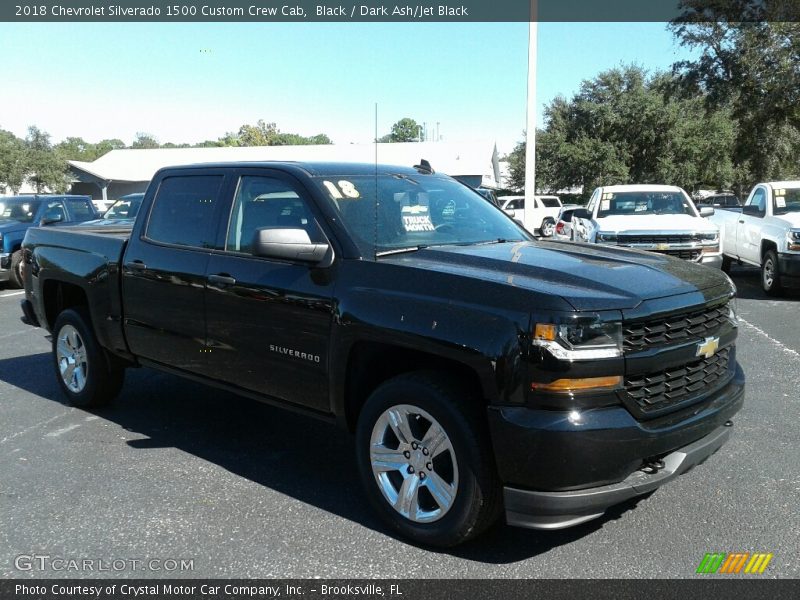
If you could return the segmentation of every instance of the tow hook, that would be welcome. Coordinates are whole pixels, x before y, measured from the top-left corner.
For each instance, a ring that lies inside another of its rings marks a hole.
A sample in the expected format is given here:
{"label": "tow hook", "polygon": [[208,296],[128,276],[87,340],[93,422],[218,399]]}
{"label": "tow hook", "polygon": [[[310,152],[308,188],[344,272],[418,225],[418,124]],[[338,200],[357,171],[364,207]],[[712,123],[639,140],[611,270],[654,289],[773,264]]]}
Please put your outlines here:
{"label": "tow hook", "polygon": [[646,474],[655,474],[659,471],[665,468],[665,464],[663,460],[657,459],[659,460],[649,460],[639,469]]}

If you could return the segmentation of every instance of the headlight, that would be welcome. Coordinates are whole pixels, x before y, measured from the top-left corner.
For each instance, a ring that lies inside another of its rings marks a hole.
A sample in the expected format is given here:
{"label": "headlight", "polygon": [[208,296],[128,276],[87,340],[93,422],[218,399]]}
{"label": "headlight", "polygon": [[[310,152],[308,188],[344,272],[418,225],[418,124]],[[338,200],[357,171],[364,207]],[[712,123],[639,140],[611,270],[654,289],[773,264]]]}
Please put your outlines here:
{"label": "headlight", "polygon": [[596,316],[575,318],[573,322],[565,324],[537,323],[534,331],[533,344],[544,348],[557,359],[568,360],[585,360],[620,357],[622,353],[622,326],[620,322],[601,322]]}
{"label": "headlight", "polygon": [[602,232],[598,232],[596,237],[597,243],[617,243],[617,233]]}
{"label": "headlight", "polygon": [[732,324],[736,327],[738,327],[738,310],[737,299],[734,295],[729,301],[728,305],[729,313],[729,318]]}
{"label": "headlight", "polygon": [[793,251],[800,251],[800,230],[792,230],[787,233],[787,244],[788,250]]}
{"label": "headlight", "polygon": [[712,232],[710,233],[704,233],[700,235],[700,239],[705,242],[718,243],[719,239],[719,232]]}

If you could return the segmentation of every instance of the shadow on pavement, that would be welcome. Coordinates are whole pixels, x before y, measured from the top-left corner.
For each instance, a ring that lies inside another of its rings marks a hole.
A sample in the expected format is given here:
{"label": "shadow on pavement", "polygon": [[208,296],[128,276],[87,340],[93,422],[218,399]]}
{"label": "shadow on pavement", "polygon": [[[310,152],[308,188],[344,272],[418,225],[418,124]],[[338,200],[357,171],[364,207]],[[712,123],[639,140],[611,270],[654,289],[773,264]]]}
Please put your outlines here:
{"label": "shadow on pavement", "polygon": [[[145,438],[126,442],[133,449],[177,448],[259,484],[393,537],[367,504],[357,475],[352,437],[331,424],[148,369],[132,369],[127,372],[125,386],[115,404],[91,412]],[[452,555],[480,562],[502,564],[524,560],[589,535],[636,505],[635,500],[611,509],[603,518],[568,530],[543,532],[513,528],[500,524],[478,539],[450,551]],[[67,403],[57,386],[49,352],[0,360],[0,380],[39,396],[61,404]]]}
{"label": "shadow on pavement", "polygon": [[737,288],[737,297],[744,299],[782,301],[797,301],[800,297],[800,290],[792,289],[785,289],[781,295],[777,297],[768,296],[763,290],[761,286],[761,272],[758,267],[742,266],[733,266],[731,270],[730,276]]}

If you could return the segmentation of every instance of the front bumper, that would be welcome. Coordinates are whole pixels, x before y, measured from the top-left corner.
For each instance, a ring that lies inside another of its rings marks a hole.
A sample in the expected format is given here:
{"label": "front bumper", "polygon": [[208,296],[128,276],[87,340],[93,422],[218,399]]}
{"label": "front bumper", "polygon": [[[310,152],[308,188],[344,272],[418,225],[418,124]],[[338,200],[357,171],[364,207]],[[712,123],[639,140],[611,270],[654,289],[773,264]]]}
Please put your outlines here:
{"label": "front bumper", "polygon": [[[489,408],[490,429],[500,476],[506,487],[504,491],[508,524],[526,527],[552,529],[571,526],[599,516],[608,508],[625,500],[651,491],[708,457],[726,441],[729,435],[725,425],[743,405],[745,380],[741,368],[737,365],[734,378],[709,399],[676,412],[645,421],[637,421],[626,408],[618,406],[569,413],[516,407]],[[656,460],[663,460],[665,467],[649,476],[641,471],[643,466]]]}
{"label": "front bumper", "polygon": [[783,253],[778,255],[778,270],[782,287],[790,288],[800,288],[800,254],[795,254]]}
{"label": "front bumper", "polygon": [[5,253],[0,253],[0,282],[6,282],[10,279],[11,267],[11,254]]}
{"label": "front bumper", "polygon": [[708,266],[714,268],[721,269],[723,260],[721,253],[716,255],[701,255],[700,264]]}

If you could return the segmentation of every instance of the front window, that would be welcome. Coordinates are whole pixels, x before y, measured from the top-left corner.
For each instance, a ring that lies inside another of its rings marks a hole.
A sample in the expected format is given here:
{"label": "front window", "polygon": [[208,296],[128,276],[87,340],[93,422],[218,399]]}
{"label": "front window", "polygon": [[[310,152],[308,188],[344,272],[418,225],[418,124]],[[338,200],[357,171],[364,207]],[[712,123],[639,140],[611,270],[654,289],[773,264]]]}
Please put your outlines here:
{"label": "front window", "polygon": [[365,256],[423,247],[453,245],[468,245],[501,241],[521,241],[531,239],[515,222],[472,190],[457,182],[445,177],[422,174],[382,174],[365,176],[357,175],[319,177],[315,180],[335,206],[344,224]]}
{"label": "front window", "polygon": [[598,214],[599,218],[622,215],[642,215],[687,214],[695,217],[694,210],[683,194],[679,192],[651,192],[606,192],[602,194]]}
{"label": "front window", "polygon": [[540,200],[543,206],[549,208],[560,207],[561,205],[558,198],[554,198],[542,197]]}
{"label": "front window", "polygon": [[17,199],[8,199],[4,200],[0,200],[0,218],[15,220],[22,223],[31,223],[35,217],[41,204],[41,200]]}
{"label": "front window", "polygon": [[779,188],[774,190],[773,212],[776,216],[793,212],[800,212],[800,188]]}
{"label": "front window", "polygon": [[142,203],[143,196],[137,196],[139,197],[127,198],[121,198],[110,207],[103,216],[104,219],[133,219],[135,218]]}

